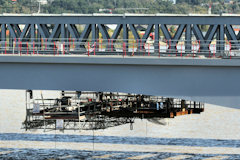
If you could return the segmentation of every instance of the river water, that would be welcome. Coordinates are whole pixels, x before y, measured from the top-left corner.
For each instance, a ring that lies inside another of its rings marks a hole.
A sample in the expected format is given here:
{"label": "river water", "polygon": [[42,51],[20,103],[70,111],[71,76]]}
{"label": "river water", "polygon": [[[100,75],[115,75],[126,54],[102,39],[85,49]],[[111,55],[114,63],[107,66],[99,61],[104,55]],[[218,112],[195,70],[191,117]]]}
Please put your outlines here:
{"label": "river water", "polygon": [[[169,160],[192,159],[240,159],[240,110],[236,109],[228,108],[207,104],[205,106],[205,112],[200,114],[179,116],[173,119],[165,119],[159,120],[161,124],[156,123],[145,120],[136,119],[132,130],[130,130],[130,125],[127,124],[103,130],[91,131],[64,131],[64,133],[59,131],[43,132],[43,130],[27,131],[21,129],[21,124],[25,118],[25,91],[17,90],[0,90],[0,159],[165,159]],[[55,98],[60,95],[60,92],[52,91],[43,91],[44,98]],[[34,91],[34,98],[40,98],[40,91]]]}

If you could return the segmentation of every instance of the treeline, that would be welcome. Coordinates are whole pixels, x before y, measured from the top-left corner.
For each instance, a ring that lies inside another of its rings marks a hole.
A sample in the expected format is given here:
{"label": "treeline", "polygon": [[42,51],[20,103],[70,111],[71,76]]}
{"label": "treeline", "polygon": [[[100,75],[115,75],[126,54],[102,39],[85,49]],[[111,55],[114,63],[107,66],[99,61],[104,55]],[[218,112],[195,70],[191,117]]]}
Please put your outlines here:
{"label": "treeline", "polygon": [[[161,13],[167,13],[186,14],[192,12],[196,12],[200,13],[207,12],[207,11],[206,7],[199,6],[195,5],[193,8],[188,5],[182,5],[178,4],[174,5],[171,1],[155,0],[55,0],[53,3],[48,5],[44,7],[45,11],[49,13],[99,13],[99,9],[112,9],[112,13],[144,13],[148,14]],[[105,11],[105,13],[109,12],[110,11]],[[126,9],[128,8],[133,8],[131,9]],[[126,10],[123,9],[125,8]]]}
{"label": "treeline", "polygon": [[[239,1],[235,0],[233,4],[228,4],[224,3],[224,0],[212,0],[212,4],[207,0],[177,0],[177,4],[172,4],[171,0],[52,0],[46,5],[41,5],[41,13],[79,13],[83,14],[100,13],[110,13],[110,12],[118,14],[121,13],[143,13],[147,14],[162,13],[185,14],[194,13],[207,14],[208,12],[209,5],[212,5],[212,13],[218,14],[221,13],[240,13]],[[10,0],[0,0],[0,13],[34,13],[38,12],[38,4],[36,0],[19,0],[15,3]],[[101,12],[100,9],[104,9]]]}

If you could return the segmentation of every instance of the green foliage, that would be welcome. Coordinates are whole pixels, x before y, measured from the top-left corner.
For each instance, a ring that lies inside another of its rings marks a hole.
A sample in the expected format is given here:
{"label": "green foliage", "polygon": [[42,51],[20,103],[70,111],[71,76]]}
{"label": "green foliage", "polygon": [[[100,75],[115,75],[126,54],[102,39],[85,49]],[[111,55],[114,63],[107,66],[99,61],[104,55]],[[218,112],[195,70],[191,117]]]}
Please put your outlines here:
{"label": "green foliage", "polygon": [[[99,9],[105,9],[105,13],[113,12],[117,14],[120,13],[143,13],[148,14],[163,13],[186,14],[192,13],[207,14],[209,5],[212,3],[212,13],[218,14],[221,13],[240,13],[240,8],[239,3],[238,5],[239,0],[235,0],[233,4],[228,4],[224,3],[224,0],[177,0],[177,4],[172,4],[170,0],[54,0],[50,0],[53,2],[41,6],[41,13],[79,13],[84,14],[99,13]],[[12,3],[12,0],[0,0],[0,13],[36,13],[38,10],[38,5],[37,0],[20,0],[16,3]],[[139,8],[147,8],[147,10],[141,9]]]}

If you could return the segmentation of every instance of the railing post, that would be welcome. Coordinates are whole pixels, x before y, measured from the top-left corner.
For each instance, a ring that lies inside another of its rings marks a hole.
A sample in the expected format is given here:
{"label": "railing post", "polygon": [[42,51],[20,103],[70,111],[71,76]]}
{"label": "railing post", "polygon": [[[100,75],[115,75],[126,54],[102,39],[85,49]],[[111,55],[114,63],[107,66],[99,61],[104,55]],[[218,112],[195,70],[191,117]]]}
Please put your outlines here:
{"label": "railing post", "polygon": [[144,45],[143,50],[143,56],[145,56],[146,51],[145,47],[145,43],[143,43],[143,47]]}
{"label": "railing post", "polygon": [[177,42],[175,47],[176,49],[175,50],[176,54],[176,58],[177,56],[178,51],[177,46]]}
{"label": "railing post", "polygon": [[110,39],[106,40],[108,41],[106,48],[106,51],[112,51],[110,50],[111,44],[110,43]]}
{"label": "railing post", "polygon": [[111,50],[113,53],[113,40],[111,40]]}
{"label": "railing post", "polygon": [[124,41],[124,45],[125,57],[127,54],[126,55],[127,50],[127,47],[125,42]]}
{"label": "railing post", "polygon": [[75,51],[75,42],[74,44],[75,40],[73,38],[73,48]]}
{"label": "railing post", "polygon": [[71,48],[71,38],[69,38],[69,51]]}
{"label": "railing post", "polygon": [[150,44],[148,42],[148,56],[150,56]]}
{"label": "railing post", "polygon": [[171,39],[169,39],[169,50],[171,54]]}
{"label": "railing post", "polygon": [[29,54],[28,43],[27,41],[26,46],[27,44],[27,56]]}
{"label": "railing post", "polygon": [[99,39],[98,37],[96,47],[97,51],[99,51]]}
{"label": "railing post", "polygon": [[65,42],[63,42],[63,55],[65,55]]}
{"label": "railing post", "polygon": [[45,39],[45,50],[47,50],[47,39]]}
{"label": "railing post", "polygon": [[122,47],[123,53],[123,58],[124,56],[124,51],[125,53],[124,48],[124,43],[123,41]]}
{"label": "railing post", "polygon": [[15,54],[15,49],[17,45],[17,41],[15,37],[14,39],[15,43],[14,47],[14,51],[13,54]]}
{"label": "railing post", "polygon": [[213,47],[214,47],[213,53],[213,57],[215,57],[216,47],[214,43]]}
{"label": "railing post", "polygon": [[35,41],[33,41],[33,56],[35,53]]}
{"label": "railing post", "polygon": [[22,46],[21,48],[22,43],[19,38],[19,43],[20,53],[21,56],[22,52]]}
{"label": "railing post", "polygon": [[126,56],[126,45],[124,41],[123,44],[123,57]]}
{"label": "railing post", "polygon": [[136,48],[137,46],[137,53],[139,48],[140,48],[139,45],[139,40],[138,38],[136,42],[137,44]]}
{"label": "railing post", "polygon": [[132,56],[134,56],[134,48],[135,50],[134,45],[134,39],[133,41],[133,47]]}
{"label": "railing post", "polygon": [[158,44],[159,45],[158,49],[159,55],[160,58],[160,53],[161,49],[160,46],[161,48],[160,40]]}
{"label": "railing post", "polygon": [[201,54],[201,43],[199,39],[199,54]]}
{"label": "railing post", "polygon": [[192,47],[191,50],[193,54],[194,52],[194,47],[195,49],[194,45],[194,41],[192,41]]}
{"label": "railing post", "polygon": [[142,39],[140,39],[140,53],[142,50]]}
{"label": "railing post", "polygon": [[166,38],[166,54],[168,50],[168,40]]}
{"label": "railing post", "polygon": [[216,53],[216,45],[214,43],[213,48],[213,57],[215,57]]}
{"label": "railing post", "polygon": [[183,44],[181,42],[181,58],[182,56],[182,49],[183,51],[182,46]]}
{"label": "railing post", "polygon": [[209,45],[209,59],[211,55],[211,42]]}
{"label": "railing post", "polygon": [[57,55],[59,55],[59,44],[58,42],[56,46],[57,50]]}
{"label": "railing post", "polygon": [[88,56],[90,56],[90,42],[88,42]]}
{"label": "railing post", "polygon": [[5,54],[7,54],[7,41],[5,41]]}
{"label": "railing post", "polygon": [[21,52],[20,45],[20,37],[18,40],[18,54],[22,53]]}
{"label": "railing post", "polygon": [[96,42],[94,42],[94,55],[96,55]]}
{"label": "railing post", "polygon": [[[41,41],[39,42],[42,43],[37,46],[41,49],[39,50],[43,50],[44,44],[44,39],[42,38],[36,41]],[[40,45],[40,46],[39,47],[39,45]]]}
{"label": "railing post", "polygon": [[54,57],[55,55],[55,51],[56,47],[55,40],[54,42]]}
{"label": "railing post", "polygon": [[231,40],[229,40],[230,48],[230,60],[231,58],[231,53],[232,47]]}

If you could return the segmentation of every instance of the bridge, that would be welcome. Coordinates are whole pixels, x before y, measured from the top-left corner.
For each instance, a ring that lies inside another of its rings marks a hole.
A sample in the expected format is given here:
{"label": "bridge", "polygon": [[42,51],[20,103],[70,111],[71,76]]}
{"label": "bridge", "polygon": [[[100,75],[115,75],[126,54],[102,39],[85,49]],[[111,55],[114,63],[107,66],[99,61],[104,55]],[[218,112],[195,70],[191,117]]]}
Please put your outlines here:
{"label": "bridge", "polygon": [[[240,61],[237,56],[239,44],[240,34],[235,34],[234,25],[240,25],[240,16],[216,16],[154,15],[71,15],[67,14],[57,15],[4,15],[0,16],[1,30],[0,71],[1,75],[0,84],[0,89],[61,90],[100,91],[122,92],[162,96],[198,101],[236,108],[240,108],[240,88],[239,82]],[[178,26],[174,35],[169,32],[169,25]],[[137,26],[144,26],[145,30],[142,36],[138,30]],[[201,25],[208,25],[207,33],[201,31]],[[115,25],[112,33],[110,33],[109,25]],[[154,32],[154,38],[150,37]]]}
{"label": "bridge", "polygon": [[154,58],[138,58],[128,57],[130,58],[100,56],[96,57],[77,56],[71,57],[61,56],[57,57],[51,56],[1,56],[0,61],[0,74],[1,72],[0,85],[0,89],[22,89],[45,90],[68,90],[91,91],[102,91],[132,93],[171,97],[204,102],[226,106],[239,108],[240,100],[240,88],[239,83],[240,73],[239,75],[240,66],[239,59],[226,60],[218,59],[196,59],[162,58],[158,59]]}
{"label": "bridge", "polygon": [[[179,55],[184,55],[194,53],[199,55],[216,56],[227,56],[230,50],[239,50],[239,45],[240,33],[236,34],[234,27],[240,24],[240,16],[218,15],[164,15],[160,14],[148,15],[132,15],[125,14],[121,15],[99,14],[86,15],[72,14],[49,15],[39,14],[22,15],[20,14],[0,14],[1,39],[0,39],[2,51],[6,53],[19,51],[19,50],[35,54],[38,49],[44,50],[45,55],[49,50],[52,54],[56,48],[60,48],[68,53],[75,53],[86,52],[91,46],[95,46],[95,51],[113,52],[120,49],[127,52],[132,50],[145,52],[147,49],[159,54],[164,53]],[[150,36],[154,40],[149,45],[148,40]],[[57,45],[61,42],[62,46]]]}

